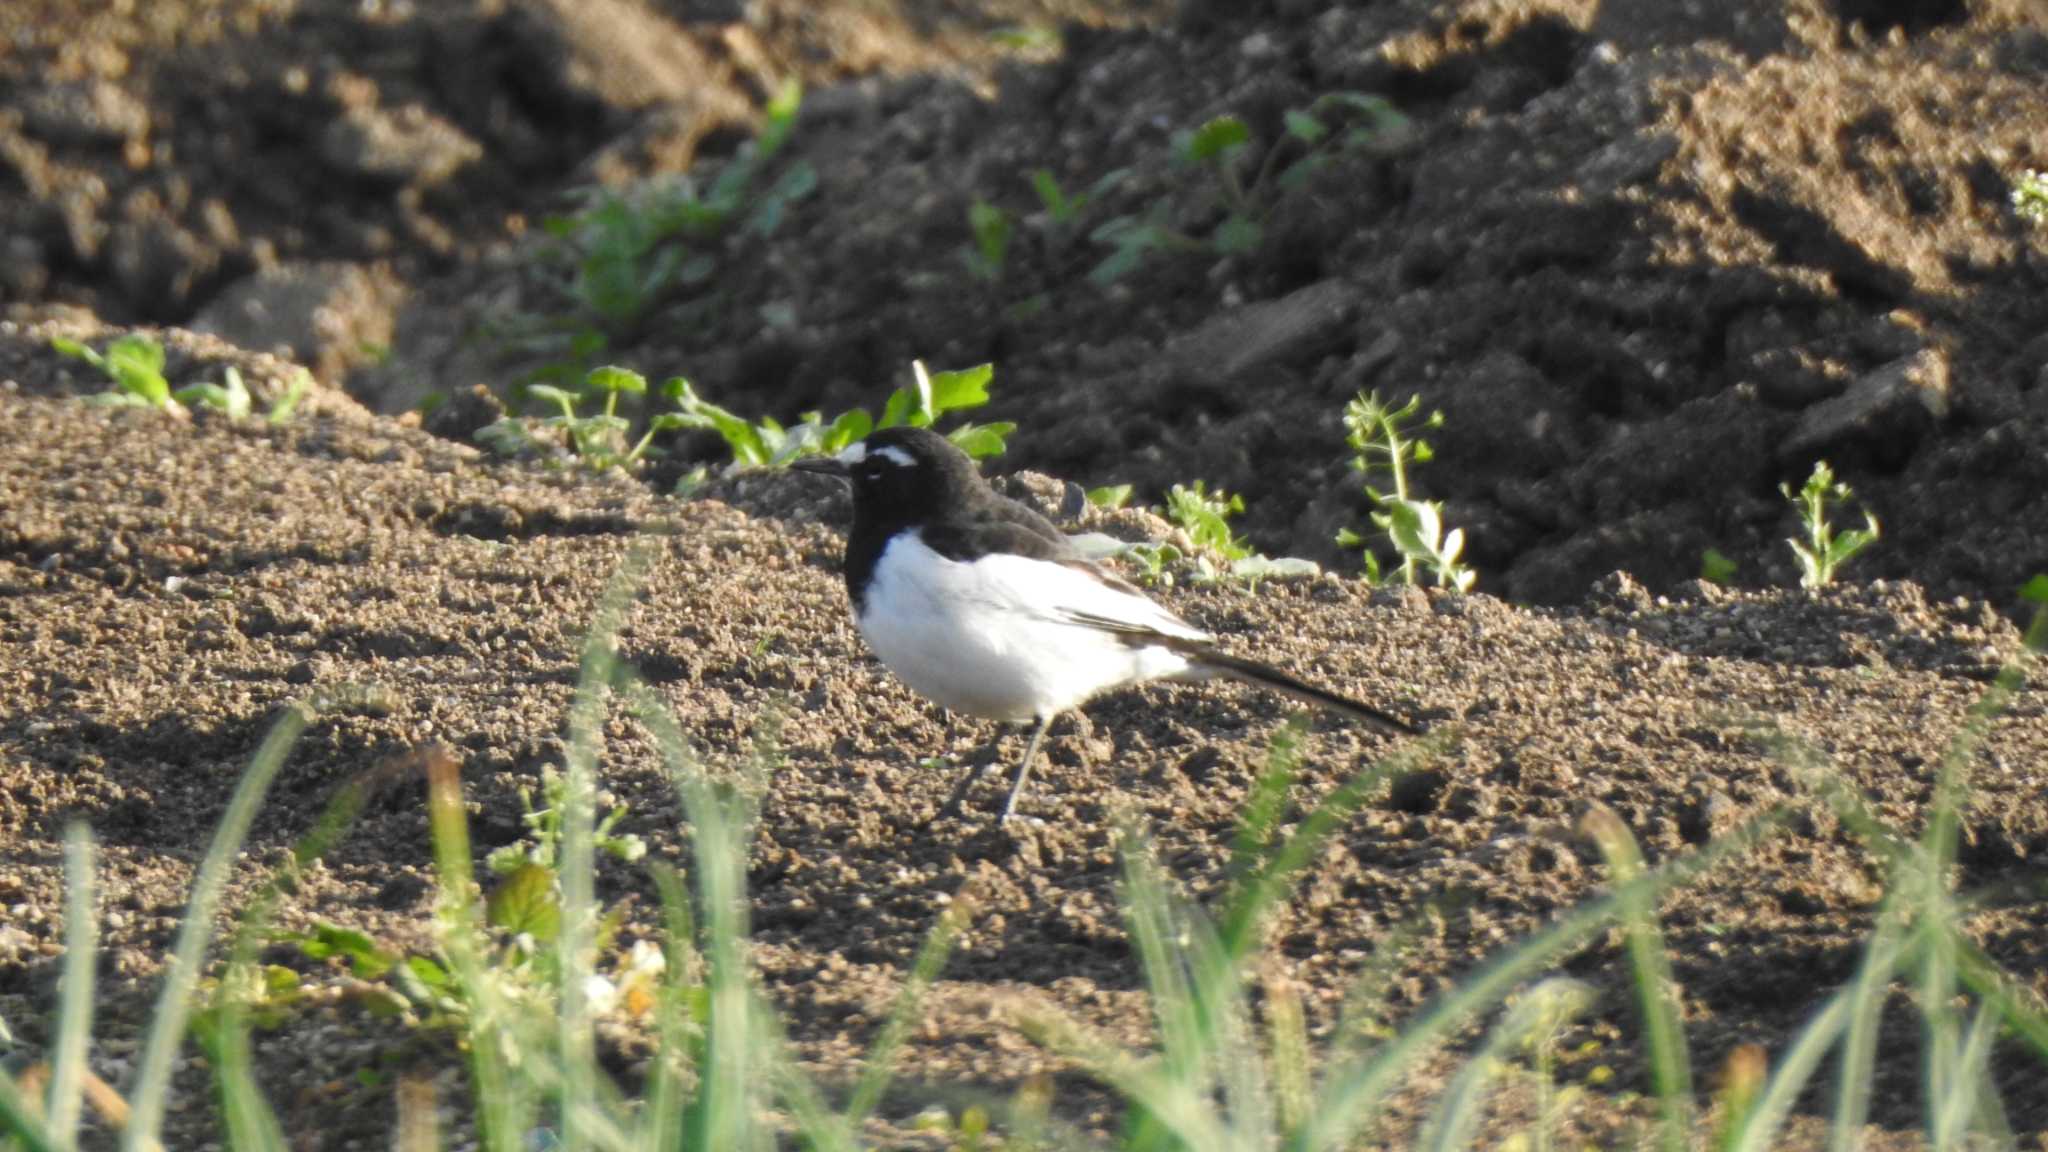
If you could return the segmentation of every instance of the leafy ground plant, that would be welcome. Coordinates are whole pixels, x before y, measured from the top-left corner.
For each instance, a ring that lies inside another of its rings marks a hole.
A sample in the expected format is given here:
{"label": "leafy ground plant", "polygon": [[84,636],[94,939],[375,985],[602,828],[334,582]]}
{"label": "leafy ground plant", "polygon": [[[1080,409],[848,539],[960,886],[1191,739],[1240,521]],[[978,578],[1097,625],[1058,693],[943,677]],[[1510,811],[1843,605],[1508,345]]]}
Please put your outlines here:
{"label": "leafy ground plant", "polygon": [[1848,484],[1838,481],[1826,460],[1816,462],[1806,482],[1796,493],[1789,484],[1781,485],[1781,493],[1797,507],[1805,539],[1793,538],[1786,540],[1800,565],[1802,586],[1813,590],[1831,585],[1839,568],[1878,540],[1881,528],[1875,516],[1864,509],[1864,528],[1836,532],[1829,520],[1831,506],[1848,500],[1854,495]]}
{"label": "leafy ground plant", "polygon": [[1372,150],[1406,134],[1408,121],[1383,98],[1354,92],[1332,92],[1285,114],[1285,136],[1268,146],[1255,171],[1246,178],[1247,156],[1254,143],[1249,124],[1235,115],[1222,115],[1173,137],[1173,160],[1178,169],[1206,171],[1212,176],[1224,215],[1203,238],[1192,237],[1172,225],[1180,213],[1173,196],[1162,196],[1141,213],[1115,217],[1097,228],[1091,238],[1112,250],[1089,274],[1096,284],[1111,284],[1133,271],[1153,251],[1205,251],[1225,256],[1255,251],[1263,241],[1268,221],[1287,193],[1297,189],[1340,155]]}
{"label": "leafy ground plant", "polygon": [[[992,363],[955,371],[929,373],[922,361],[915,361],[912,384],[889,395],[879,420],[865,409],[851,409],[826,422],[820,412],[805,413],[796,425],[788,428],[768,417],[753,422],[698,396],[688,380],[677,376],[666,383],[662,391],[679,406],[680,412],[668,415],[674,427],[717,431],[733,454],[733,467],[778,468],[802,457],[834,454],[878,429],[900,426],[931,427],[948,414],[973,410],[987,404],[994,371]],[[977,459],[1000,454],[1016,426],[1009,421],[984,424],[965,423],[946,433],[949,440]]]}
{"label": "leafy ground plant", "polygon": [[[1444,531],[1442,502],[1415,499],[1410,490],[1408,468],[1433,459],[1433,448],[1415,429],[1433,429],[1443,425],[1440,411],[1422,418],[1419,394],[1397,408],[1382,401],[1376,392],[1361,393],[1347,404],[1344,415],[1348,443],[1354,453],[1352,468],[1364,477],[1364,489],[1377,509],[1370,516],[1400,559],[1400,582],[1416,586],[1425,570],[1434,576],[1438,586],[1466,592],[1476,580],[1476,573],[1461,561],[1464,539],[1462,528]],[[1384,578],[1380,563],[1366,538],[1346,528],[1337,534],[1339,547],[1363,549],[1367,581],[1378,585]],[[1373,479],[1384,474],[1393,487],[1383,491]]]}
{"label": "leafy ground plant", "polygon": [[[114,387],[86,398],[91,403],[113,406],[151,408],[182,418],[191,407],[216,411],[233,422],[252,414],[252,396],[238,367],[229,364],[223,371],[222,383],[200,382],[174,389],[164,374],[166,356],[160,343],[145,335],[132,333],[113,339],[102,353],[81,342],[60,337],[51,340],[53,350],[99,369]],[[311,384],[310,374],[301,367],[275,399],[266,417],[272,425],[287,422]]]}
{"label": "leafy ground plant", "polygon": [[[1313,561],[1290,557],[1272,558],[1257,552],[1230,527],[1229,519],[1242,513],[1245,507],[1242,497],[1219,489],[1212,492],[1199,480],[1190,485],[1175,484],[1169,490],[1164,511],[1167,518],[1181,528],[1196,547],[1194,582],[1213,583],[1226,579],[1239,580],[1254,588],[1262,579],[1314,576],[1321,570]],[[1150,581],[1159,582],[1163,563],[1180,558],[1177,550],[1166,544],[1128,549],[1145,565]],[[1211,553],[1222,557],[1225,563],[1220,569],[1210,558]],[[1137,552],[1138,548],[1150,548],[1148,553]]]}
{"label": "leafy ground plant", "polygon": [[2035,225],[2048,225],[2048,172],[2030,170],[2025,172],[2015,181],[2011,194],[2011,201],[2016,213]]}
{"label": "leafy ground plant", "polygon": [[585,396],[547,384],[528,385],[528,398],[558,406],[559,414],[537,420],[506,416],[479,430],[475,438],[505,455],[518,455],[550,442],[565,445],[575,461],[593,473],[618,468],[630,470],[650,451],[654,436],[662,431],[691,426],[671,412],[655,416],[637,440],[629,443],[633,424],[617,413],[620,396],[646,394],[647,379],[633,370],[610,365],[588,371],[583,382],[583,395],[602,396],[602,411],[585,415],[577,411]]}
{"label": "leafy ground plant", "polygon": [[572,379],[618,335],[629,331],[670,293],[706,283],[716,274],[721,242],[732,235],[770,235],[779,228],[791,205],[814,193],[818,174],[809,163],[789,164],[768,180],[768,172],[792,135],[802,98],[801,87],[792,80],[767,103],[759,135],[740,146],[707,187],[687,173],[622,190],[603,188],[590,191],[577,211],[545,220],[543,227],[554,242],[547,255],[568,273],[560,289],[574,310],[559,322],[541,325],[543,340],[557,342],[566,358],[545,373],[543,378]]}

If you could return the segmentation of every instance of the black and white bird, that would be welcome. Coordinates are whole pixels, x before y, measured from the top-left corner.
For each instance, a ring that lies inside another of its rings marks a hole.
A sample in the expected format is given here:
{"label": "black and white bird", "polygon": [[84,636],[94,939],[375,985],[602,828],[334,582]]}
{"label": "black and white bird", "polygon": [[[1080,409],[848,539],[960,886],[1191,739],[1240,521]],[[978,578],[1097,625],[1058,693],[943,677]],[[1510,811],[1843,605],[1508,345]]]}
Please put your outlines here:
{"label": "black and white bird", "polygon": [[[1210,637],[1083,555],[1046,517],[991,490],[969,457],[947,439],[924,428],[881,429],[833,457],[798,460],[796,469],[850,480],[855,514],[845,553],[845,577],[858,629],[871,650],[906,685],[949,710],[987,719],[1036,724],[1003,808],[1002,820],[1011,818],[1046,730],[1057,715],[1111,689],[1158,679],[1194,680],[1225,677],[1253,683],[1361,721],[1387,734],[1416,734],[1416,728],[1378,709],[1312,685],[1274,667],[1224,653]],[[979,774],[979,769],[955,791],[951,808]]]}

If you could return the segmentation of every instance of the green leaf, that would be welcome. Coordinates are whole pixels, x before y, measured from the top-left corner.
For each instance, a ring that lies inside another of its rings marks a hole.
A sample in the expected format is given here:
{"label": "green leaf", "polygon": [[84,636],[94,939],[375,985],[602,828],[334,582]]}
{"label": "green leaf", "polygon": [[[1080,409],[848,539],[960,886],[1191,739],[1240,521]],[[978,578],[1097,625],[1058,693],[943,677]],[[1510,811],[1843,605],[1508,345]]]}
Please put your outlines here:
{"label": "green leaf", "polygon": [[1208,121],[1186,138],[1180,154],[1188,161],[1198,163],[1210,161],[1247,144],[1250,138],[1249,127],[1237,116],[1223,115]]}
{"label": "green leaf", "polygon": [[561,928],[561,908],[554,871],[536,864],[529,863],[509,874],[487,900],[486,915],[489,923],[510,933],[530,936],[537,944],[553,943]]}
{"label": "green leaf", "polygon": [[874,423],[870,414],[863,409],[852,409],[842,414],[833,421],[826,439],[826,451],[835,453],[846,446],[866,439],[873,429]]}
{"label": "green leaf", "polygon": [[1294,191],[1306,185],[1310,179],[1330,165],[1331,157],[1327,151],[1321,151],[1303,157],[1288,165],[1277,178],[1276,185],[1284,191]]}
{"label": "green leaf", "polygon": [[266,418],[271,425],[282,425],[290,419],[299,404],[312,385],[311,373],[301,367],[273,402]]}
{"label": "green leaf", "polygon": [[115,372],[138,372],[160,376],[165,365],[165,355],[161,345],[151,338],[136,334],[129,334],[116,339],[107,349],[106,360]]}
{"label": "green leaf", "polygon": [[1005,264],[1012,230],[1010,219],[1002,209],[978,197],[970,204],[968,212],[970,228],[975,241],[979,272],[983,278],[992,280],[999,277]]}
{"label": "green leaf", "polygon": [[2048,574],[2036,574],[2027,581],[2020,590],[2020,596],[2028,601],[2039,604],[2048,605]]}
{"label": "green leaf", "polygon": [[1039,199],[1049,216],[1056,220],[1065,219],[1072,210],[1054,174],[1050,169],[1042,167],[1033,170],[1030,174],[1030,180]]}
{"label": "green leaf", "polygon": [[934,415],[983,406],[989,401],[988,386],[992,381],[994,369],[992,364],[984,364],[965,369],[941,372],[929,376],[930,387],[929,408]]}
{"label": "green leaf", "polygon": [[361,932],[326,923],[318,923],[311,931],[295,937],[302,955],[315,961],[338,957],[345,959],[356,976],[366,980],[380,979],[398,963],[398,957],[379,948],[371,937]]}
{"label": "green leaf", "polygon": [[1218,226],[1211,241],[1218,252],[1225,255],[1243,254],[1256,250],[1262,241],[1263,228],[1257,221],[1243,214],[1233,213]]}
{"label": "green leaf", "polygon": [[440,965],[431,959],[423,956],[415,955],[405,958],[404,967],[406,971],[428,989],[435,992],[446,992],[452,990],[453,982],[449,973]]}
{"label": "green leaf", "polygon": [[1312,146],[1322,140],[1328,133],[1328,129],[1318,118],[1308,111],[1300,109],[1290,109],[1283,116],[1286,129],[1289,134]]}
{"label": "green leaf", "polygon": [[765,160],[773,156],[785,144],[793,129],[802,103],[803,89],[800,81],[793,77],[781,86],[764,108],[765,123],[756,143],[758,159]]}
{"label": "green leaf", "polygon": [[883,428],[902,426],[908,416],[914,399],[909,389],[899,388],[892,393],[885,404],[883,415],[877,426]]}
{"label": "green leaf", "polygon": [[1086,491],[1086,501],[1093,506],[1113,509],[1125,507],[1133,493],[1133,485],[1129,484],[1114,485],[1102,486]]}
{"label": "green leaf", "polygon": [[1006,437],[1015,430],[1016,424],[1009,422],[998,422],[985,425],[965,425],[949,434],[948,439],[970,456],[978,459],[1001,454],[1006,450]]}
{"label": "green leaf", "polygon": [[104,364],[103,358],[90,347],[78,341],[63,337],[52,337],[50,342],[52,349],[62,355],[82,360],[97,367]]}
{"label": "green leaf", "polygon": [[553,403],[572,413],[578,399],[575,394],[551,385],[535,383],[527,386],[528,397],[545,403]]}
{"label": "green leaf", "polygon": [[[644,376],[633,370],[617,366],[602,366],[593,369],[585,376],[585,387],[604,393],[624,393],[641,394],[647,391],[647,382]],[[529,391],[536,392],[543,386],[532,386]]]}
{"label": "green leaf", "polygon": [[1699,579],[1716,584],[1729,584],[1738,572],[1738,563],[1717,549],[1709,547],[1703,554]]}

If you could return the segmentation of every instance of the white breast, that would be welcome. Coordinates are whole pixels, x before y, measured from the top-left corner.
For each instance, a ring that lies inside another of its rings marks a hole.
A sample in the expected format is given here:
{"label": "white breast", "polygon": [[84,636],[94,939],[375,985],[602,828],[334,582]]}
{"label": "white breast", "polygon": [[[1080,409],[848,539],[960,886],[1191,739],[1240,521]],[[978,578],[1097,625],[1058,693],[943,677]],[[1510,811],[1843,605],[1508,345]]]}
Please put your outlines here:
{"label": "white breast", "polygon": [[1167,635],[1203,640],[1205,635],[1148,599],[1114,589],[1071,567],[1013,555],[994,555],[961,563],[935,553],[914,531],[892,540],[877,562],[856,623],[870,648],[907,686],[949,709],[986,718],[1023,721],[1069,709],[1110,688],[1188,672],[1188,660],[1160,646],[1133,647],[1119,636],[1066,619],[1070,612],[1141,626]]}

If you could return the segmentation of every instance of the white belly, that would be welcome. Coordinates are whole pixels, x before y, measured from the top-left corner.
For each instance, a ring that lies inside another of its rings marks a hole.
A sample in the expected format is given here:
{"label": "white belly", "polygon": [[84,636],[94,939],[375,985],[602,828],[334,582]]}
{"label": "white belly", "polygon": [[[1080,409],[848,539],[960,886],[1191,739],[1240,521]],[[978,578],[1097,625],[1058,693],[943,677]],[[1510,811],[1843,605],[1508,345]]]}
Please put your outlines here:
{"label": "white belly", "polygon": [[1203,635],[1150,602],[1110,588],[1073,568],[1012,556],[992,556],[969,562],[948,561],[910,533],[891,543],[876,564],[856,623],[870,648],[909,687],[946,708],[983,718],[1025,721],[1063,711],[1113,687],[1187,672],[1187,659],[1161,646],[1133,646],[1115,634],[1060,619],[1061,611],[1078,611],[1134,623],[1194,639]]}

